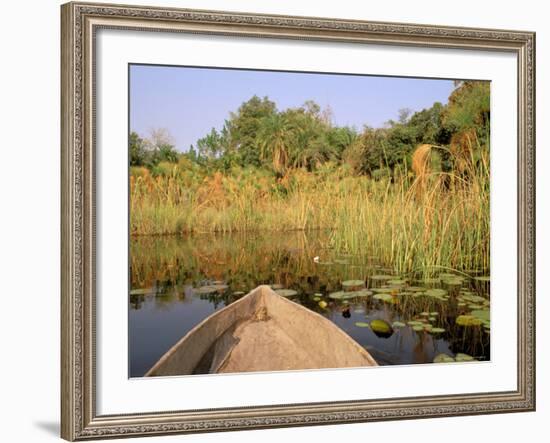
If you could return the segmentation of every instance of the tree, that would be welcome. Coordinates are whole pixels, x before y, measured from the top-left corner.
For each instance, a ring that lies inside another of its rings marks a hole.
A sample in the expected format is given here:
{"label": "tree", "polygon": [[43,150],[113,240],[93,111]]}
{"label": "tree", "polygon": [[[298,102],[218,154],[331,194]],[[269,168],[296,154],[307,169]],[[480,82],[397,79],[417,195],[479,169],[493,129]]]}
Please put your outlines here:
{"label": "tree", "polygon": [[248,165],[259,166],[261,163],[260,154],[257,148],[256,141],[257,135],[261,125],[262,120],[275,115],[277,112],[275,103],[271,101],[266,97],[262,99],[255,95],[250,99],[241,105],[236,113],[232,113],[224,128],[227,139],[227,150],[235,154],[240,164],[244,166]]}
{"label": "tree", "polygon": [[136,132],[132,131],[129,138],[129,148],[130,166],[145,166],[147,162],[146,159],[146,150],[143,141]]}
{"label": "tree", "polygon": [[294,133],[291,123],[287,116],[280,114],[273,114],[262,118],[256,139],[257,145],[260,149],[260,159],[264,162],[270,162],[274,171],[281,175],[284,174],[291,163],[291,152]]}

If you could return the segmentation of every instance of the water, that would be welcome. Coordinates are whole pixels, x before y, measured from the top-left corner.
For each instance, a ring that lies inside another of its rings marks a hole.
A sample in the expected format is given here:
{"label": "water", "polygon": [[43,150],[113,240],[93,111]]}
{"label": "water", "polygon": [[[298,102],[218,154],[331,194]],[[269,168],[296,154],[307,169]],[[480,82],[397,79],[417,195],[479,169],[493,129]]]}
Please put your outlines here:
{"label": "water", "polygon": [[[454,282],[452,277],[443,275],[448,283],[415,281],[412,276],[406,276],[408,283],[394,288],[385,301],[375,299],[376,295],[334,300],[327,295],[342,290],[342,281],[357,279],[365,281],[368,288],[388,287],[388,281],[371,279],[375,275],[394,273],[369,255],[349,255],[338,253],[330,247],[330,233],[285,232],[265,234],[258,233],[214,235],[210,234],[181,237],[139,237],[131,239],[131,294],[129,298],[129,321],[130,377],[141,377],[174,344],[193,327],[214,312],[226,306],[260,284],[277,284],[298,292],[291,300],[325,316],[367,349],[380,365],[431,363],[438,354],[444,353],[453,356],[458,353],[468,354],[478,360],[488,360],[490,356],[490,341],[489,322],[484,326],[461,326],[456,324],[457,317],[474,311],[487,310],[489,305],[489,283],[468,278]],[[425,319],[422,324],[446,330],[439,333],[413,330],[413,326],[395,327],[391,336],[383,336],[366,327],[358,327],[357,322],[369,323],[375,319],[381,319],[391,324],[396,321],[406,322]],[[442,298],[417,294],[409,290],[409,286],[420,286],[424,291],[431,288],[443,288],[447,294]],[[195,289],[214,283],[228,285],[226,289],[199,295]],[[321,307],[318,301],[326,301],[327,307]]]}

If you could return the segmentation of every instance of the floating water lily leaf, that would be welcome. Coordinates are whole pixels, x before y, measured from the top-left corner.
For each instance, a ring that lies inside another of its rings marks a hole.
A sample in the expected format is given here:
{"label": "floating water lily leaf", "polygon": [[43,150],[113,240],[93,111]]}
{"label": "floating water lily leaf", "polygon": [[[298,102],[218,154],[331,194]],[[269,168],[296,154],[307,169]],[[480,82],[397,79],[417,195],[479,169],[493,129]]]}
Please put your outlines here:
{"label": "floating water lily leaf", "polygon": [[442,280],[443,283],[448,285],[451,286],[458,286],[463,284],[463,279],[459,278],[448,278],[450,279],[446,279]]}
{"label": "floating water lily leaf", "polygon": [[391,285],[404,285],[408,282],[406,280],[400,279],[391,279],[393,280],[388,280],[387,283]]}
{"label": "floating water lily leaf", "polygon": [[483,321],[486,322],[490,321],[490,313],[489,309],[482,309],[480,310],[475,310],[470,313],[470,315],[471,315],[478,318]]}
{"label": "floating water lily leaf", "polygon": [[477,276],[479,277],[474,277],[475,280],[482,282],[490,282],[490,276]]}
{"label": "floating water lily leaf", "polygon": [[444,353],[440,353],[434,358],[433,362],[436,363],[448,363],[453,362],[456,360],[454,358]]}
{"label": "floating water lily leaf", "polygon": [[273,290],[277,290],[284,289],[284,286],[281,284],[271,284],[270,286]]}
{"label": "floating water lily leaf", "polygon": [[459,302],[458,305],[459,307],[463,307],[466,306],[466,303],[462,302]]}
{"label": "floating water lily leaf", "polygon": [[153,288],[143,288],[139,289],[133,289],[130,291],[130,295],[143,295],[150,294],[154,292]]}
{"label": "floating water lily leaf", "polygon": [[402,328],[406,326],[406,324],[402,322],[398,321],[394,321],[392,324],[392,327],[395,328]]}
{"label": "floating water lily leaf", "polygon": [[487,300],[483,297],[476,295],[465,295],[460,297],[463,299],[474,303],[481,303],[486,301]]}
{"label": "floating water lily leaf", "polygon": [[425,292],[425,295],[432,297],[436,297],[436,298],[445,296],[446,294],[447,296],[447,291],[443,289],[430,289]]}
{"label": "floating water lily leaf", "polygon": [[471,315],[459,315],[456,319],[456,324],[462,326],[478,326],[482,324],[482,321],[478,318]]}
{"label": "floating water lily leaf", "polygon": [[314,301],[320,301],[321,299],[321,297],[315,296],[313,298]]}
{"label": "floating water lily leaf", "polygon": [[435,312],[430,312],[430,316],[438,316],[439,314],[440,313],[433,311]]}
{"label": "floating water lily leaf", "polygon": [[416,325],[412,326],[412,329],[417,332],[425,331],[424,330],[424,326],[422,325]]}
{"label": "floating water lily leaf", "polygon": [[370,279],[375,280],[391,280],[396,278],[395,276],[387,275],[374,275],[370,277]]}
{"label": "floating water lily leaf", "polygon": [[334,292],[329,294],[328,296],[329,298],[337,300],[342,299],[346,296],[346,293],[343,291],[337,291],[339,292]]}
{"label": "floating water lily leaf", "polygon": [[440,282],[442,280],[438,277],[433,277],[435,278],[427,278],[421,281],[424,283],[429,284],[435,284]]}
{"label": "floating water lily leaf", "polygon": [[426,290],[426,288],[425,287],[415,286],[409,286],[405,288],[407,291],[414,292],[422,292]]}
{"label": "floating water lily leaf", "polygon": [[393,333],[393,329],[392,327],[389,323],[384,320],[380,319],[375,319],[370,322],[370,327],[373,332],[379,337],[383,337],[386,338],[392,335]]}
{"label": "floating water lily leaf", "polygon": [[289,297],[297,295],[298,293],[297,291],[290,289],[279,289],[275,291],[278,295],[285,297]]}
{"label": "floating water lily leaf", "polygon": [[199,294],[204,295],[212,294],[218,292],[218,290],[216,287],[212,286],[201,286],[203,287],[195,288],[194,291]]}
{"label": "floating water lily leaf", "polygon": [[426,317],[430,315],[429,312],[424,312],[420,313],[421,316],[425,316]]}
{"label": "floating water lily leaf", "polygon": [[365,314],[366,312],[366,310],[364,308],[360,307],[356,308],[355,308],[353,312],[359,314]]}
{"label": "floating water lily leaf", "polygon": [[365,328],[370,328],[370,324],[366,322],[355,322],[355,326]]}
{"label": "floating water lily leaf", "polygon": [[397,292],[395,288],[386,287],[382,287],[380,288],[371,288],[372,292],[377,293],[384,293],[388,294],[393,292]]}
{"label": "floating water lily leaf", "polygon": [[315,293],[314,296],[321,297],[324,295],[321,293]]}
{"label": "floating water lily leaf", "polygon": [[415,321],[408,321],[407,324],[411,326],[420,326],[424,324],[423,322],[414,320]]}
{"label": "floating water lily leaf", "polygon": [[365,297],[373,295],[373,292],[369,290],[365,289],[364,289],[357,291],[349,292],[347,297]]}
{"label": "floating water lily leaf", "polygon": [[393,304],[397,303],[397,299],[392,296],[391,294],[381,293],[379,294],[375,294],[373,298],[377,300],[380,300],[387,303],[391,303]]}
{"label": "floating water lily leaf", "polygon": [[235,296],[240,296],[245,294],[245,292],[241,291],[236,291],[231,294]]}
{"label": "floating water lily leaf", "polygon": [[362,280],[346,280],[348,281],[344,281],[341,283],[344,290],[352,290],[362,288],[366,287],[365,286],[365,282]]}
{"label": "floating water lily leaf", "polygon": [[444,328],[436,327],[432,327],[431,331],[432,333],[433,334],[437,334],[446,332]]}
{"label": "floating water lily leaf", "polygon": [[433,322],[437,320],[437,318],[435,317],[430,316],[428,319],[430,322]]}
{"label": "floating water lily leaf", "polygon": [[470,361],[474,361],[475,359],[471,356],[467,354],[461,353],[457,353],[455,356],[455,361],[460,362]]}
{"label": "floating water lily leaf", "polygon": [[323,309],[327,307],[327,302],[325,301],[319,301],[318,305],[322,308],[323,308]]}

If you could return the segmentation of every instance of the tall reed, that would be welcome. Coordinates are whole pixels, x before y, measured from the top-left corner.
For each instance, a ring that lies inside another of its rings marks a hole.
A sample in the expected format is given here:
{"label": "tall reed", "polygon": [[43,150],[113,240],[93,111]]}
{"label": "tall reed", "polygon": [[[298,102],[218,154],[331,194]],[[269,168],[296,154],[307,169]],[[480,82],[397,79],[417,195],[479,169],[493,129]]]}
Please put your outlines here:
{"label": "tall reed", "polygon": [[289,172],[281,179],[266,171],[254,169],[235,169],[226,173],[208,173],[192,164],[163,165],[164,174],[154,176],[144,169],[133,169],[130,182],[131,230],[132,235],[252,231],[331,230],[331,246],[342,252],[374,256],[399,272],[421,271],[426,274],[439,267],[447,267],[466,271],[475,269],[485,271],[489,269],[489,169],[487,155],[471,160],[457,173],[436,172],[418,179],[405,172],[394,175],[393,179],[374,180],[365,176],[354,176],[346,168],[328,165],[315,172],[297,169]]}

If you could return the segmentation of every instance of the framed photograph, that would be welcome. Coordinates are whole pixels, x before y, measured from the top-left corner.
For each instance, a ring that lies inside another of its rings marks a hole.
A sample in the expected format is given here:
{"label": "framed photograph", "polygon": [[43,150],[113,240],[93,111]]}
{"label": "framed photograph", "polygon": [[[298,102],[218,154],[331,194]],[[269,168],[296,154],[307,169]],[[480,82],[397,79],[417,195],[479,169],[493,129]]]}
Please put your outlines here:
{"label": "framed photograph", "polygon": [[527,411],[535,409],[535,36],[533,32],[466,28],[84,3],[62,5],[62,393],[62,438],[73,440]]}

